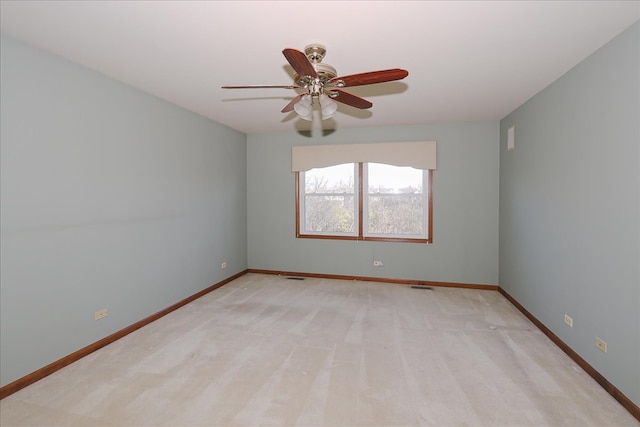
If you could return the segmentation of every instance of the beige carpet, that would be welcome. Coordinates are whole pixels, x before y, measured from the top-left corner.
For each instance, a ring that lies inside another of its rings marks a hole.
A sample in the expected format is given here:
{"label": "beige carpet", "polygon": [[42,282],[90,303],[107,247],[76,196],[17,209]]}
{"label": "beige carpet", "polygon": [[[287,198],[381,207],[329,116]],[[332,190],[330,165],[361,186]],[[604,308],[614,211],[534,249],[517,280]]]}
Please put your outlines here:
{"label": "beige carpet", "polygon": [[635,419],[497,292],[443,288],[421,291],[400,285],[319,279],[293,280],[278,276],[247,274],[223,287],[3,400],[0,404],[1,426],[493,426],[639,426]]}

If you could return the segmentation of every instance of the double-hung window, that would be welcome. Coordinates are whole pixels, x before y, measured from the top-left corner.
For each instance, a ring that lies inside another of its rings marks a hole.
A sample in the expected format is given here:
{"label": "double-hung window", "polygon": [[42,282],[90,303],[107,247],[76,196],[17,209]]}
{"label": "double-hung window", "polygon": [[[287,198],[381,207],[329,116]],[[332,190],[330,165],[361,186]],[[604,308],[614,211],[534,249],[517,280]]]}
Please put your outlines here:
{"label": "double-hung window", "polygon": [[358,206],[359,206],[357,165],[349,163],[320,168],[315,168],[305,172],[300,172],[298,176],[298,186],[300,193],[298,198],[299,224],[298,237],[305,235],[316,236],[352,237],[358,235]]}
{"label": "double-hung window", "polygon": [[[372,155],[365,150],[366,156],[354,156],[352,149],[342,158],[337,153],[345,152],[344,146],[325,146],[331,153],[332,160],[323,159],[322,150],[312,152],[311,161],[296,169],[296,157],[294,153],[294,170],[296,174],[296,236],[300,238],[315,238],[432,243],[432,188],[433,168],[423,168],[432,164],[422,161],[408,162],[412,166],[406,166],[407,161],[393,159],[387,161],[386,156]],[[359,158],[376,161],[353,161],[340,163],[341,160],[353,160]],[[356,146],[362,151],[370,144]],[[415,154],[424,154],[418,150]]]}

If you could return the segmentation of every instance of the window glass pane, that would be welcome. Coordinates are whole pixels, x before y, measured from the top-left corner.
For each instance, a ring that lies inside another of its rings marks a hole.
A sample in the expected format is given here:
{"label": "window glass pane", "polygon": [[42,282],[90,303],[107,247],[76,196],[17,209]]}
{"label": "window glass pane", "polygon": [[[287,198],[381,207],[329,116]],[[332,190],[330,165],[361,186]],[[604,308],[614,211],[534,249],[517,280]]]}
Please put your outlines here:
{"label": "window glass pane", "polygon": [[370,193],[393,193],[397,194],[416,193],[422,193],[423,179],[423,171],[409,167],[401,167],[383,164],[373,163],[368,163],[368,188]]}
{"label": "window glass pane", "polygon": [[426,228],[426,202],[423,190],[425,172],[411,167],[400,167],[382,164],[369,163],[367,168],[366,233],[370,235],[387,236],[424,236]]}
{"label": "window glass pane", "polygon": [[343,164],[324,168],[316,168],[305,172],[305,193],[335,193],[354,192],[354,164]]}
{"label": "window glass pane", "polygon": [[304,212],[303,218],[305,233],[355,233],[357,228],[356,213],[357,199],[355,193],[355,183],[354,164],[345,164],[324,168],[313,169],[304,173],[304,192],[303,196]]}

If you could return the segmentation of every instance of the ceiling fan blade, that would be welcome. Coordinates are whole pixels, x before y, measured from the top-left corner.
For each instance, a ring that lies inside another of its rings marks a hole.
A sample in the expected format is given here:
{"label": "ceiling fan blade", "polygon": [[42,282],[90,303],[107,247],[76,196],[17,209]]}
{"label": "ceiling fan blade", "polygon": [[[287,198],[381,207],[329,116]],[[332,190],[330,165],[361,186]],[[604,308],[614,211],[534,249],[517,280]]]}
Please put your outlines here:
{"label": "ceiling fan blade", "polygon": [[341,90],[339,89],[331,89],[332,95],[329,97],[335,101],[336,101],[361,109],[366,109],[371,108],[373,104],[369,101],[365,99]]}
{"label": "ceiling fan blade", "polygon": [[301,87],[297,85],[240,85],[232,86],[226,85],[228,86],[221,86],[221,88],[226,89],[243,89],[252,88],[250,89],[257,88],[276,88],[295,89]]}
{"label": "ceiling fan blade", "polygon": [[319,77],[315,69],[307,57],[304,53],[295,49],[287,48],[283,50],[283,54],[289,63],[293,68],[298,75],[302,77],[309,76],[315,78]]}
{"label": "ceiling fan blade", "polygon": [[400,80],[408,76],[408,71],[398,68],[393,69],[383,70],[361,73],[352,75],[332,78],[328,83],[330,85],[340,85],[340,81],[344,83],[339,87],[346,87],[364,85]]}
{"label": "ceiling fan blade", "polygon": [[306,94],[303,93],[299,94],[290,101],[281,111],[283,113],[289,112],[294,110],[294,105],[300,101],[303,95],[305,95]]}

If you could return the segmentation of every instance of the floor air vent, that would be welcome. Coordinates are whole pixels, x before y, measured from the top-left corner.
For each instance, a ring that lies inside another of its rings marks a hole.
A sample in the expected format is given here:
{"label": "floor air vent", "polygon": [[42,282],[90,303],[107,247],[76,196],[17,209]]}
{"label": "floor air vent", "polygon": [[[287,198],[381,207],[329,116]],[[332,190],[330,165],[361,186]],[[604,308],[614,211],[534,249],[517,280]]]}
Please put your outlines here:
{"label": "floor air vent", "polygon": [[416,289],[429,290],[433,290],[433,288],[428,286],[421,286],[413,285],[415,286],[411,286],[411,288]]}
{"label": "floor air vent", "polygon": [[298,277],[287,277],[288,280],[305,280],[304,278]]}

